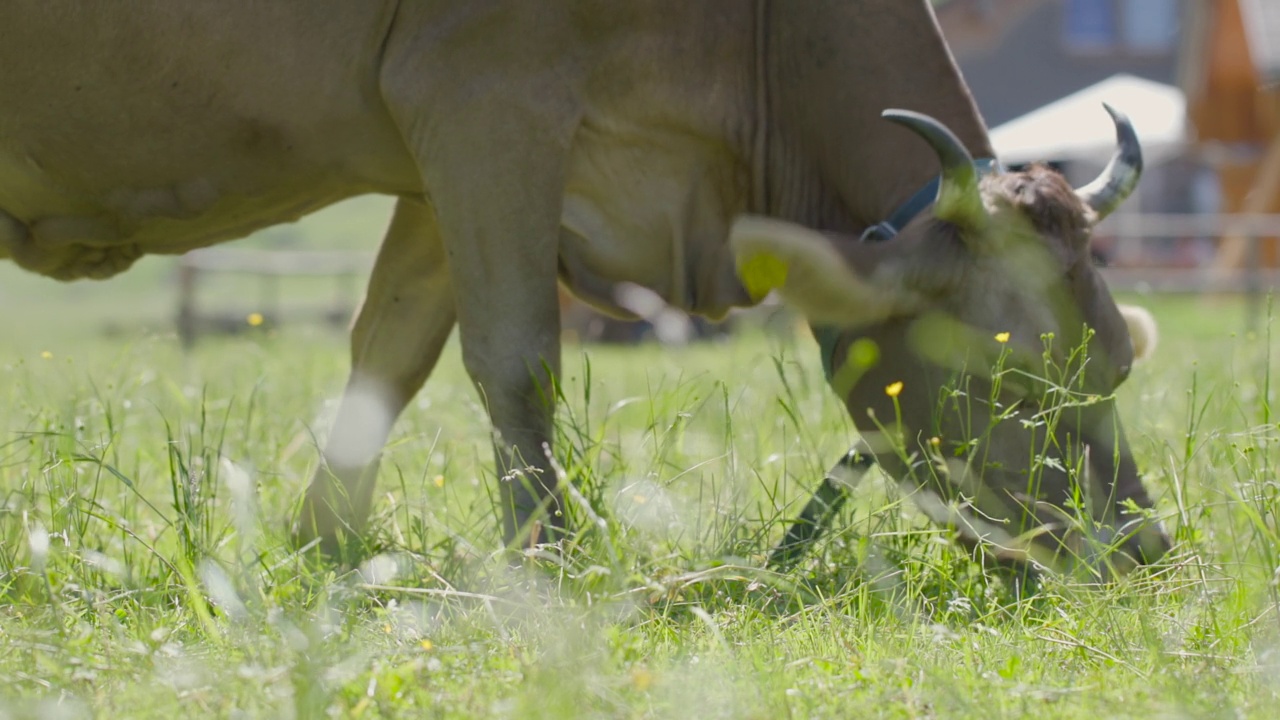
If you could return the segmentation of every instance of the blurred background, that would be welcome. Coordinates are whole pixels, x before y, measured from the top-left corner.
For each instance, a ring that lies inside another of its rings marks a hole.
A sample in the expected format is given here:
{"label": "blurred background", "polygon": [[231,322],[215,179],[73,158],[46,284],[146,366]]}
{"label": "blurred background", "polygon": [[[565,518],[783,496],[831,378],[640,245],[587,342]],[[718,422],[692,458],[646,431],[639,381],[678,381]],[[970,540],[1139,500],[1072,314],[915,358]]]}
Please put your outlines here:
{"label": "blurred background", "polygon": [[[1147,171],[1136,195],[1098,229],[1094,244],[1114,290],[1168,296],[1246,299],[1242,326],[1256,321],[1260,300],[1280,279],[1280,63],[1280,0],[933,0],[939,21],[990,127],[998,154],[1007,165],[1049,161],[1080,185],[1100,171],[1113,147],[1113,129],[1100,104],[1107,101],[1130,115],[1146,150]],[[367,196],[344,202],[294,224],[275,227],[244,240],[177,258],[147,258],[113,282],[60,284],[23,273],[7,262],[0,269],[0,337],[36,338],[56,330],[58,336],[171,332],[189,346],[207,333],[268,332],[283,325],[344,329],[359,299],[393,201]],[[567,338],[591,341],[635,342],[655,335],[651,322],[620,322],[600,315],[565,296],[562,303]],[[682,327],[688,337],[716,337],[739,323],[789,325],[793,320],[774,307],[737,314],[722,326],[691,320]]]}

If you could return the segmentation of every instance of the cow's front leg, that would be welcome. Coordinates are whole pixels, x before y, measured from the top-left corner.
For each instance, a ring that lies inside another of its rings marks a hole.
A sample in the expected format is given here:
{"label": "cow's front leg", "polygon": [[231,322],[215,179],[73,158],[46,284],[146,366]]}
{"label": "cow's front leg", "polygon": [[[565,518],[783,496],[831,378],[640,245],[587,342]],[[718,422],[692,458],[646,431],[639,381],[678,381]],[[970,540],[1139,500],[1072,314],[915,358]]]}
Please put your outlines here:
{"label": "cow's front leg", "polygon": [[435,207],[452,278],[464,364],[491,416],[505,540],[509,546],[526,546],[558,539],[565,527],[564,507],[549,457],[555,400],[551,383],[560,366],[558,278],[558,242],[568,140],[573,128],[537,116],[540,101],[528,97],[526,104],[495,101],[492,105],[473,100],[444,103],[446,107],[470,110],[443,118],[417,136],[413,132],[426,124],[413,122],[411,109],[405,109],[410,146],[418,157],[427,192]]}
{"label": "cow's front leg", "polygon": [[[491,417],[497,474],[499,478],[504,541],[510,546],[527,546],[558,539],[565,527],[564,505],[549,458],[555,402],[552,382],[560,367],[560,321],[556,266],[558,209],[527,202],[517,202],[526,212],[476,205],[454,195],[457,190],[444,192],[451,201],[441,200],[441,221],[455,278],[455,294],[464,364]],[[475,192],[474,197],[502,205],[507,198],[519,199],[521,193],[507,180],[501,192]],[[530,176],[515,170],[511,180]]]}
{"label": "cow's front leg", "polygon": [[458,233],[448,243],[456,280],[455,291],[464,364],[490,414],[502,509],[504,541],[510,546],[555,541],[565,528],[562,498],[549,458],[555,402],[552,382],[560,367],[560,324],[555,262],[556,247],[541,236],[508,235],[495,229],[476,233],[454,225],[445,231]]}
{"label": "cow's front leg", "polygon": [[[554,404],[552,380],[559,370],[559,322],[554,294],[529,300],[520,309],[488,297],[482,308],[475,305],[478,299],[473,293],[459,292],[459,302],[464,307],[470,305],[471,317],[460,306],[460,329],[465,365],[488,409],[494,430],[494,453],[500,485],[504,541],[510,546],[528,546],[557,540],[566,528],[563,497],[548,456],[551,447]],[[495,322],[486,315],[499,313],[509,320],[519,316],[517,323]]]}
{"label": "cow's front leg", "polygon": [[[522,545],[550,539],[565,527],[564,507],[547,453],[551,442],[554,399],[551,384],[560,364],[558,284],[560,222],[570,148],[585,111],[583,99],[593,63],[578,50],[578,22],[571,11],[525,2],[456,4],[403,3],[383,54],[379,72],[382,100],[417,166],[425,193],[434,206],[451,270],[464,363],[486,405],[492,421],[506,542]],[[502,36],[498,45],[483,39]]]}
{"label": "cow's front leg", "polygon": [[297,527],[297,539],[304,543],[319,538],[328,550],[338,550],[343,535],[358,537],[368,516],[377,473],[378,459],[393,423],[430,374],[455,323],[454,301],[448,266],[432,208],[417,200],[400,199],[375,264],[366,295],[351,331],[352,368],[324,453],[324,462],[319,467],[306,494]]}

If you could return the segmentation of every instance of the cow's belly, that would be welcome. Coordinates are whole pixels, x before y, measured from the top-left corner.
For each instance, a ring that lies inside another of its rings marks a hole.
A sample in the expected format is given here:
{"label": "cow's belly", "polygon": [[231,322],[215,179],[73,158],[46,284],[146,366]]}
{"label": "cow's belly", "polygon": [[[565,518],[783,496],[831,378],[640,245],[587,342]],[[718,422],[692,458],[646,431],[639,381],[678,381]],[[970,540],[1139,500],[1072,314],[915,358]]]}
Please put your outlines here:
{"label": "cow's belly", "polygon": [[711,317],[721,317],[731,308],[749,301],[736,277],[726,243],[730,222],[745,206],[749,175],[728,153],[701,139],[667,130],[605,129],[587,124],[576,135],[564,200],[560,257],[562,279],[575,295],[603,309],[626,313],[617,303],[615,290],[620,283],[634,283],[652,290],[673,306]]}
{"label": "cow's belly", "polygon": [[309,162],[247,162],[238,163],[192,163],[189,169],[159,181],[141,182],[134,176],[99,176],[108,187],[63,189],[52,183],[14,181],[13,166],[0,166],[0,177],[11,190],[0,197],[0,256],[9,255],[27,269],[61,279],[108,277],[122,271],[143,254],[173,254],[243,236],[262,227],[294,220],[310,211],[349,196],[378,189],[358,178],[341,174],[337,168]]}
{"label": "cow's belly", "polygon": [[417,173],[379,103],[369,47],[378,41],[384,19],[376,5],[332,2],[320,10],[303,3],[260,4],[227,10],[213,3],[139,2],[129,13],[63,0],[0,9],[0,25],[24,29],[0,50],[0,66],[25,68],[0,77],[0,257],[7,255],[29,269],[59,278],[106,277],[128,267],[140,254],[178,252],[241,236],[363,191],[410,192],[418,189]]}
{"label": "cow's belly", "polygon": [[229,150],[223,160],[196,157],[167,173],[144,177],[131,173],[99,173],[90,186],[60,184],[58,176],[41,173],[37,162],[15,163],[11,157],[0,163],[0,249],[26,268],[55,278],[107,277],[125,269],[142,254],[172,254],[243,236],[260,228],[295,219],[319,207],[363,192],[396,190],[395,183],[349,171],[339,160],[321,157],[283,157],[280,153],[258,152],[241,155]]}

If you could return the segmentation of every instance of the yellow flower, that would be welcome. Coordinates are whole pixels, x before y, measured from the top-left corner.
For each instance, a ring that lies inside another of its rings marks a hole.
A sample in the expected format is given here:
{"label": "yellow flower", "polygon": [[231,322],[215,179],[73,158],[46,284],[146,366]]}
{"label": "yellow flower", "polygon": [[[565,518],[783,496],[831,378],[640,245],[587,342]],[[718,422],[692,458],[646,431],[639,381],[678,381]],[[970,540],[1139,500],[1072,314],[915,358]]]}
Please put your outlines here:
{"label": "yellow flower", "polygon": [[423,639],[420,644],[422,650],[427,651],[431,651],[433,647],[433,643],[428,639]]}
{"label": "yellow flower", "polygon": [[433,484],[438,488],[442,488],[445,483],[445,479],[443,475],[436,475],[433,479]]}
{"label": "yellow flower", "polygon": [[42,359],[49,360],[53,358],[52,352],[45,350],[47,351],[42,351],[40,355]]}
{"label": "yellow flower", "polygon": [[886,386],[885,391],[886,395],[891,398],[895,398],[899,396],[903,388],[903,381],[897,381]]}
{"label": "yellow flower", "polygon": [[246,320],[249,325],[253,327],[257,327],[263,324],[264,318],[262,314],[254,311],[247,316]]}
{"label": "yellow flower", "polygon": [[1003,344],[1008,342],[1010,338],[1010,332],[1000,332],[1002,333],[997,333],[994,337],[997,342]]}
{"label": "yellow flower", "polygon": [[634,688],[641,692],[645,692],[652,686],[653,680],[653,675],[648,669],[641,667],[634,667],[631,671],[631,681]]}

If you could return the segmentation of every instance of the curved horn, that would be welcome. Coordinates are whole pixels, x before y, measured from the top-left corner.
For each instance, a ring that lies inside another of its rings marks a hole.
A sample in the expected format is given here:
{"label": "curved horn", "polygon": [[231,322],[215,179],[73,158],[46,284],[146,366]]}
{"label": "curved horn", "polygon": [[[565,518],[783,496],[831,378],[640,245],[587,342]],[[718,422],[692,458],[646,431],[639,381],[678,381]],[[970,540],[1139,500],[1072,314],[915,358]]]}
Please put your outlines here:
{"label": "curved horn", "polygon": [[923,138],[933,149],[941,162],[942,170],[941,180],[933,214],[940,219],[965,227],[974,227],[980,224],[985,215],[978,184],[978,171],[969,152],[949,128],[930,116],[908,110],[890,109],[882,112],[882,117],[906,128]]}
{"label": "curved horn", "polygon": [[1104,102],[1104,107],[1114,120],[1116,131],[1117,149],[1109,163],[1096,180],[1075,191],[1079,199],[1095,213],[1096,221],[1100,221],[1120,206],[1136,187],[1143,170],[1143,160],[1141,147],[1129,117]]}

